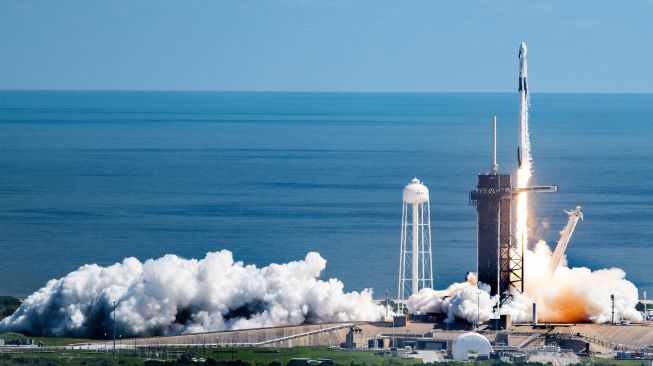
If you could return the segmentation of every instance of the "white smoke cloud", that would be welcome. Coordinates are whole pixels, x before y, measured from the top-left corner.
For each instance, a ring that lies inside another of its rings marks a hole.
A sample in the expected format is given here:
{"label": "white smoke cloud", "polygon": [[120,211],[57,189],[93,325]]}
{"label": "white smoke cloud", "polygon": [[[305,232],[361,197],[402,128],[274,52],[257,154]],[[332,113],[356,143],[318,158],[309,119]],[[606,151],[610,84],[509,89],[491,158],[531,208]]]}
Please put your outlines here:
{"label": "white smoke cloud", "polygon": [[470,274],[467,281],[463,283],[455,283],[449,286],[447,289],[438,291],[427,288],[420,290],[419,293],[410,297],[407,302],[408,313],[417,314],[438,313],[447,314],[447,318],[446,322],[454,322],[457,317],[465,320],[470,323],[484,322],[490,319],[493,315],[493,308],[499,300],[498,296],[490,297],[490,287],[482,283],[478,284],[475,276]]}
{"label": "white smoke cloud", "polygon": [[13,315],[0,322],[0,331],[19,331],[36,335],[102,337],[113,329],[112,310],[115,301],[116,330],[124,336],[139,335],[174,334],[300,324],[304,323],[380,319],[384,313],[384,308],[372,302],[372,290],[344,293],[343,283],[336,279],[319,280],[320,273],[325,269],[326,261],[316,252],[307,253],[305,259],[284,264],[272,264],[263,268],[234,261],[231,252],[224,250],[207,254],[202,260],[180,258],[174,255],[167,255],[158,259],[142,262],[132,257],[110,266],[86,265],[60,279],[50,281],[42,288],[27,298]]}
{"label": "white smoke cloud", "polygon": [[626,273],[618,268],[603,269],[594,271],[584,267],[576,268],[567,267],[565,258],[554,272],[550,271],[551,250],[544,241],[539,241],[533,249],[525,252],[525,295],[514,293],[506,306],[514,321],[529,321],[532,317],[532,302],[537,304],[538,319],[542,321],[559,322],[585,322],[604,323],[612,320],[612,304],[610,296],[615,295],[615,322],[624,319],[635,321],[641,321],[643,316],[634,308],[638,302],[638,292],[636,287],[629,281],[625,279]]}
{"label": "white smoke cloud", "polygon": [[587,268],[568,268],[564,259],[555,272],[551,272],[549,264],[552,253],[545,241],[539,241],[533,249],[525,251],[525,290],[523,294],[513,289],[509,298],[498,308],[498,296],[493,297],[489,296],[489,287],[481,283],[477,288],[475,277],[469,277],[467,282],[451,284],[446,290],[437,291],[429,289],[424,289],[409,298],[407,304],[410,314],[441,313],[448,315],[448,322],[457,317],[476,324],[478,318],[483,322],[503,314],[510,314],[514,322],[530,322],[532,318],[532,304],[537,303],[538,322],[571,323],[586,322],[603,323],[612,321],[612,304],[610,296],[615,295],[615,321],[626,320],[641,321],[643,316],[634,308],[638,302],[638,292],[634,284],[625,279],[625,272],[619,268],[604,269],[593,271]]}

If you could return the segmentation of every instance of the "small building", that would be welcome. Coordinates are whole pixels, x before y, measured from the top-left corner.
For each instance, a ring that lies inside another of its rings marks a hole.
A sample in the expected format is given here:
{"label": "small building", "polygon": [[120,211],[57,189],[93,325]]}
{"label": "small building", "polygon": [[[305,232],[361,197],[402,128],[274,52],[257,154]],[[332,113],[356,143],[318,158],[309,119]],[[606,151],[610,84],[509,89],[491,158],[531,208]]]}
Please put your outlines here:
{"label": "small building", "polygon": [[405,327],[407,323],[407,315],[397,315],[393,316],[393,327]]}
{"label": "small building", "polygon": [[341,344],[341,348],[354,348],[364,347],[366,340],[363,333],[362,329],[358,327],[352,326],[349,331],[346,335],[345,342]]}
{"label": "small building", "polygon": [[4,345],[24,346],[30,346],[34,344],[33,339],[27,338],[19,338],[17,339],[12,339],[4,340]]}
{"label": "small building", "polygon": [[417,338],[415,345],[416,349],[421,350],[448,350],[447,344],[447,340],[438,339],[432,338],[428,338]]}

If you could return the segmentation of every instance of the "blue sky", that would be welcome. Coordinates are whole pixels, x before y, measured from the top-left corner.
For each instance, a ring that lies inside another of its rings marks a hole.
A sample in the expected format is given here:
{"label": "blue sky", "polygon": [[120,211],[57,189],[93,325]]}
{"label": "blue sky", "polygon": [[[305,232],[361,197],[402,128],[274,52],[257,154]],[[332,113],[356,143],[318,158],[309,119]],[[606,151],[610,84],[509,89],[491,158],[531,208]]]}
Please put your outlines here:
{"label": "blue sky", "polygon": [[653,0],[611,1],[520,1],[360,0],[239,0],[229,1],[109,0],[103,1],[73,0],[0,0],[0,89],[170,90],[402,91],[426,92],[431,91],[514,91],[517,84],[517,53],[519,42],[526,41],[529,47],[529,84],[533,92],[653,92]]}

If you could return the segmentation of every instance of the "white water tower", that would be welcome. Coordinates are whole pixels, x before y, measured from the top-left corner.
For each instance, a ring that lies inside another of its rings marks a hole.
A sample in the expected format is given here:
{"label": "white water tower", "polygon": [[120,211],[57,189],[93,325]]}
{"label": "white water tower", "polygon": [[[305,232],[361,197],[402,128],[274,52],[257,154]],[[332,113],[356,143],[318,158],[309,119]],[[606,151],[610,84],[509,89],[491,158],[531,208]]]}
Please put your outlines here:
{"label": "white water tower", "polygon": [[403,189],[403,201],[401,235],[401,243],[398,290],[398,301],[406,300],[410,295],[415,294],[422,288],[433,288],[433,280],[431,246],[429,193],[428,188],[415,178]]}

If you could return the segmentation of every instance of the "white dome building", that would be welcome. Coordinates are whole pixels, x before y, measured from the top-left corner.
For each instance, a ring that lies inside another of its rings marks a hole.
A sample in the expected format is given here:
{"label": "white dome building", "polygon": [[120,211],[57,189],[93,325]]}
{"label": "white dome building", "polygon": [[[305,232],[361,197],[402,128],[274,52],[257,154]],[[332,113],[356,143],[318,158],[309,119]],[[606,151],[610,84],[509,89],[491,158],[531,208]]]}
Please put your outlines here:
{"label": "white dome building", "polygon": [[453,359],[459,361],[469,360],[470,354],[478,356],[482,355],[488,357],[493,350],[489,341],[479,333],[469,332],[463,334],[453,341],[452,348]]}

